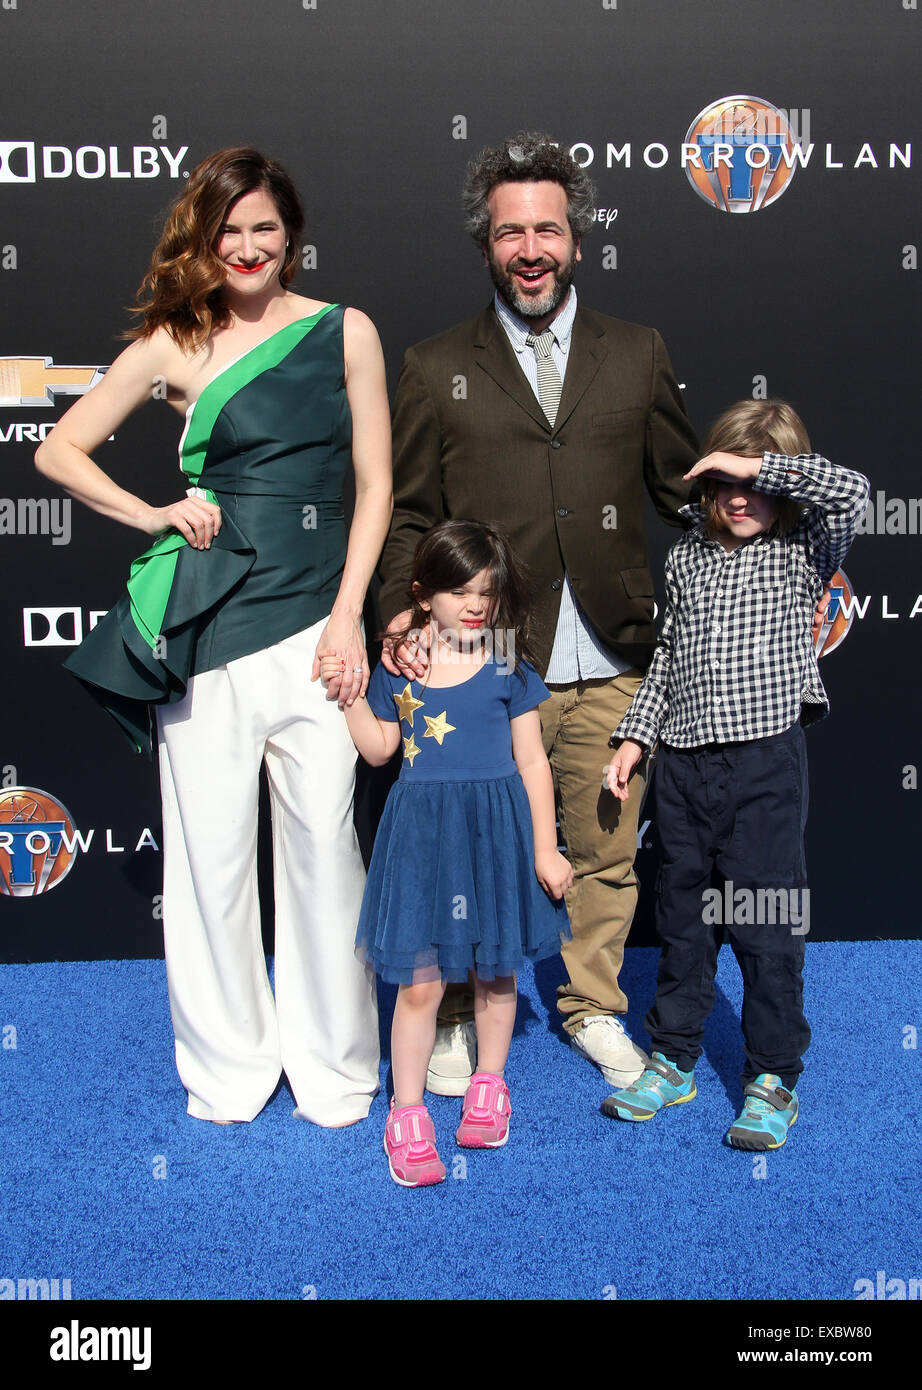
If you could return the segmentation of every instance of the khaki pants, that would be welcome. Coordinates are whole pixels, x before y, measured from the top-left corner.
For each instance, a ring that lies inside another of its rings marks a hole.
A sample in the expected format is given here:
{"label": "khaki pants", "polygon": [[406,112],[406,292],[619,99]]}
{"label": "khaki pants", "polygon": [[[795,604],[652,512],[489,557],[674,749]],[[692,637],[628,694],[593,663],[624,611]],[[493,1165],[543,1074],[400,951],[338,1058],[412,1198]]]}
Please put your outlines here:
{"label": "khaki pants", "polygon": [[566,897],[573,939],[561,950],[570,979],[558,988],[558,1008],[567,1031],[572,1033],[589,1017],[600,1014],[623,1014],[628,1002],[618,983],[625,945],[637,901],[634,861],[640,808],[645,788],[643,766],[631,778],[629,800],[621,803],[602,785],[602,775],[612,755],[607,741],[634,698],[643,676],[634,669],[612,679],[586,681],[552,690],[550,699],[540,706],[544,746],[552,768],[561,832],[574,873],[574,887]]}
{"label": "khaki pants", "polygon": [[[627,999],[618,983],[624,949],[638,897],[634,865],[640,809],[645,789],[646,763],[631,777],[629,799],[622,804],[602,784],[603,772],[612,757],[607,741],[631,704],[643,676],[633,668],[618,677],[555,687],[539,709],[545,750],[552,769],[561,832],[574,873],[574,886],[566,898],[573,938],[561,950],[569,978],[558,990],[558,1008],[568,1032],[574,1032],[592,1015],[626,1013]],[[456,1022],[472,1016],[467,985],[448,986],[439,1015],[439,1022]]]}

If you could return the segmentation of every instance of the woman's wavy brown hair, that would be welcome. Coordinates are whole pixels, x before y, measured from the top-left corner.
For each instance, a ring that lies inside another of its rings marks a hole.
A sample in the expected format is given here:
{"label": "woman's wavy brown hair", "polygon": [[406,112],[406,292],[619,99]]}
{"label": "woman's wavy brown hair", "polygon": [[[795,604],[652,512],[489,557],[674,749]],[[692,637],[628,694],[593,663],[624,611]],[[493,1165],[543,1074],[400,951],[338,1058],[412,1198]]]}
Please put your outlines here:
{"label": "woman's wavy brown hair", "polygon": [[286,288],[298,268],[304,219],[302,204],[290,178],[282,166],[250,147],[240,146],[220,150],[200,162],[192,172],[181,196],[173,203],[147,273],[139,289],[135,313],[141,316],[142,323],[124,336],[145,339],[162,326],[186,353],[199,351],[214,330],[228,326],[230,314],[223,297],[226,272],[214,249],[230,207],[243,195],[264,188],[276,204],[289,244],[279,279]]}
{"label": "woman's wavy brown hair", "polygon": [[[723,452],[747,456],[760,455],[766,451],[794,457],[811,453],[810,440],[803,422],[791,405],[779,399],[759,400],[748,399],[736,403],[725,411],[713,424],[706,440],[702,457],[714,452]],[[778,535],[785,535],[794,528],[804,513],[804,505],[785,496],[774,496]],[[717,479],[701,478],[701,501],[708,533],[714,535],[719,527],[716,505]]]}

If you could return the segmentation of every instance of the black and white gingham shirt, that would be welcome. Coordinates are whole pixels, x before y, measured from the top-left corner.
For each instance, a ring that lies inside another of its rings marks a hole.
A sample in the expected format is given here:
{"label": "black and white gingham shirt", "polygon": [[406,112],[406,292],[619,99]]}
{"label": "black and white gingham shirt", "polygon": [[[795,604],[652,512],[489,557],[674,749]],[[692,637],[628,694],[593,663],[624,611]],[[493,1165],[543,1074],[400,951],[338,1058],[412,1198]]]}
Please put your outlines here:
{"label": "black and white gingham shirt", "polygon": [[869,487],[864,475],[836,466],[818,455],[787,456],[766,452],[752,487],[768,495],[789,497],[807,504],[808,510],[796,527],[781,539],[772,527],[729,551],[707,535],[700,506],[682,508],[700,524],[674,544],[666,563],[667,610],[653,659],[642,686],[614,735],[651,747],[658,738],[678,748],[756,739],[780,733],[804,716],[804,723],[829,711],[811,635],[812,618],[822,589],[844,559],[867,504]]}

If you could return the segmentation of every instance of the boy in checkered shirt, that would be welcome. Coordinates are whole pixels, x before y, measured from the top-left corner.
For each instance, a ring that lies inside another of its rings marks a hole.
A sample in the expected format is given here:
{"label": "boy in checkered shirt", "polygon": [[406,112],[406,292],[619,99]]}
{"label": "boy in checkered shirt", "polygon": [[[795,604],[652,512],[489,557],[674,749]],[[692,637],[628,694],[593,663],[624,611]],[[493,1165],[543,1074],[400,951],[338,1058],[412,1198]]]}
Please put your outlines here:
{"label": "boy in checkered shirt", "polygon": [[[625,800],[628,780],[639,759],[660,740],[656,766],[656,818],[661,867],[656,917],[662,947],[656,998],[644,1022],[653,1042],[650,1065],[636,1082],[605,1100],[603,1113],[626,1120],[647,1120],[663,1107],[695,1098],[694,1067],[712,1002],[721,928],[726,927],[743,976],[744,1108],[725,1136],[730,1146],[756,1151],[781,1147],[798,1114],[796,1084],[811,1035],[802,1008],[802,973],[809,909],[803,842],[808,792],[803,726],[829,711],[810,630],[817,601],[847,553],[868,499],[868,480],[813,454],[803,424],[791,407],[780,401],[743,401],[727,410],[710,430],[705,456],[686,476],[702,483],[702,504],[682,510],[698,524],[671,549],[666,566],[667,610],[653,661],[637,695],[611,740],[617,748],[606,774],[610,791]],[[710,885],[714,867],[725,880],[720,890]]]}

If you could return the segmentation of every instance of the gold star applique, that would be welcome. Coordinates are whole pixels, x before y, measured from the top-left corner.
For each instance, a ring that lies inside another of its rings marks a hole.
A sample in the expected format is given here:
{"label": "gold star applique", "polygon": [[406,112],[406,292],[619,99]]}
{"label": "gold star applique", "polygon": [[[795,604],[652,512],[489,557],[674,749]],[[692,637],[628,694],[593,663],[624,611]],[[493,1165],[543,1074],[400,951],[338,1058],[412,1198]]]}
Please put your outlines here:
{"label": "gold star applique", "polygon": [[393,698],[397,706],[399,719],[406,719],[412,730],[413,726],[413,714],[416,709],[422,707],[424,702],[417,700],[412,696],[409,681],[400,694],[393,694]]}
{"label": "gold star applique", "polygon": [[443,711],[437,718],[424,716],[427,727],[424,738],[435,738],[441,747],[444,737],[450,732],[455,731],[455,726],[448,724],[446,716],[447,712]]}
{"label": "gold star applique", "polygon": [[404,738],[404,757],[410,762],[411,769],[415,758],[421,751],[415,741],[415,737],[412,733],[409,738]]}

